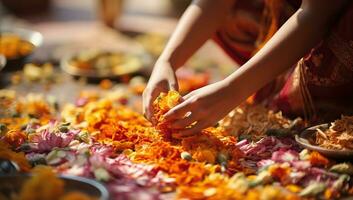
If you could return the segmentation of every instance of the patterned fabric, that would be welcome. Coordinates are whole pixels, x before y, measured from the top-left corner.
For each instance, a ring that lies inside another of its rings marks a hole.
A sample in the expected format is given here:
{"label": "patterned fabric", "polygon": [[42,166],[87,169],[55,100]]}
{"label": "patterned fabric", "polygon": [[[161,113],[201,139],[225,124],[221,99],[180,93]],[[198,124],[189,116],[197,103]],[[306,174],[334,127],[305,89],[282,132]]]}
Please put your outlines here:
{"label": "patterned fabric", "polygon": [[[255,101],[263,103],[276,110],[282,110],[285,115],[292,116],[301,116],[313,123],[330,121],[338,117],[342,114],[353,114],[353,30],[351,20],[353,17],[353,2],[349,4],[339,17],[337,15],[337,21],[326,38],[325,38],[292,68],[272,82],[257,92],[255,96]],[[233,59],[241,64],[247,61],[256,50],[256,47],[261,47],[261,39],[257,38],[253,44],[253,48],[239,48],[238,42],[234,42],[236,37],[227,37],[232,33],[226,32],[227,28],[222,28],[217,33],[215,37],[217,42]],[[270,29],[277,28],[284,23],[289,16],[294,13],[297,5],[289,2],[282,1],[283,5],[271,8],[281,8],[281,11],[276,14],[267,11],[262,18],[266,18],[266,15],[271,15],[272,20],[264,20],[267,22],[260,25],[263,27],[267,27],[267,29],[258,29],[257,37],[262,37],[262,41],[266,42],[273,34]],[[268,10],[269,5],[275,3],[281,4],[275,0],[263,1],[263,10]],[[276,17],[281,19],[275,20]]]}
{"label": "patterned fabric", "polygon": [[275,0],[251,0],[249,1],[241,0],[236,2],[232,9],[232,12],[226,20],[225,24],[217,31],[213,38],[223,49],[230,57],[240,64],[244,64],[266,41],[268,41],[277,30],[296,10],[300,4],[291,1]]}

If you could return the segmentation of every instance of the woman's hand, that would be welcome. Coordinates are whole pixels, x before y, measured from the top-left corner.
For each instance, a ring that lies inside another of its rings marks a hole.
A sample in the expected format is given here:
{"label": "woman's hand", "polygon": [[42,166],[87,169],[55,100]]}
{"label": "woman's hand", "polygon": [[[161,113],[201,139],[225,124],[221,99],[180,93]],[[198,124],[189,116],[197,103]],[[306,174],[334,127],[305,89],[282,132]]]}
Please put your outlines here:
{"label": "woman's hand", "polygon": [[158,96],[161,92],[167,92],[170,90],[178,90],[178,85],[174,70],[170,64],[168,62],[164,61],[159,62],[157,61],[155,65],[152,73],[146,88],[145,89],[143,93],[143,110],[145,117],[149,120],[154,124],[155,124],[153,117],[154,112],[153,109],[153,103],[154,101]]}
{"label": "woman's hand", "polygon": [[185,96],[184,97],[184,101],[175,107],[165,114],[165,119],[171,123],[169,128],[179,130],[175,137],[188,137],[198,133],[203,129],[214,125],[220,120],[228,114],[237,104],[235,92],[232,89],[226,80],[223,80],[204,87],[194,91]]}
{"label": "woman's hand", "polygon": [[185,63],[216,31],[224,23],[234,4],[234,0],[224,0],[220,1],[208,0],[199,0],[193,2],[184,13],[161,55],[154,69],[146,89],[143,94],[143,107],[146,118],[153,122],[153,100],[162,92],[166,92],[172,89],[176,90],[178,89],[174,71]]}

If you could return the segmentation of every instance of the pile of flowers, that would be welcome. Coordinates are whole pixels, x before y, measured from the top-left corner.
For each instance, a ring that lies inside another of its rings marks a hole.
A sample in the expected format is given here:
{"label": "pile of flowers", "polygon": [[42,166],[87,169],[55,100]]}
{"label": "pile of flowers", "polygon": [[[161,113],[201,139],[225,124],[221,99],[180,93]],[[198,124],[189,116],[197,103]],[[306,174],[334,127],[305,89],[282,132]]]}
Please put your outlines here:
{"label": "pile of flowers", "polygon": [[335,120],[335,121],[331,123],[330,127],[326,130],[317,129],[317,131],[314,143],[317,145],[321,146],[328,149],[347,150],[353,150],[353,116],[342,116],[341,119]]}
{"label": "pile of flowers", "polygon": [[[271,111],[257,107],[242,107],[243,111],[237,113],[238,119],[242,119],[236,133],[229,131],[229,127],[221,125],[205,129],[195,136],[183,139],[173,138],[173,131],[168,129],[162,115],[181,101],[180,95],[174,91],[161,95],[155,103],[157,126],[153,127],[142,115],[129,108],[123,98],[101,97],[87,94],[81,95],[76,103],[64,105],[60,115],[55,105],[43,97],[20,98],[7,90],[6,97],[0,99],[2,107],[8,109],[0,117],[0,158],[15,161],[20,167],[21,171],[28,172],[33,166],[46,165],[52,167],[56,173],[87,177],[100,181],[107,187],[113,199],[296,199],[315,198],[332,199],[353,193],[352,185],[353,166],[349,163],[336,163],[315,152],[310,152],[297,146],[290,134],[295,130],[293,121]],[[257,110],[257,114],[248,114],[252,110]],[[245,132],[250,137],[244,138]]]}
{"label": "pile of flowers", "polygon": [[293,130],[302,128],[304,126],[304,122],[299,118],[294,120],[290,120],[284,117],[281,112],[275,112],[266,108],[262,105],[256,105],[248,103],[243,103],[228,114],[225,118],[220,121],[221,126],[225,127],[226,131],[230,134],[235,135],[241,138],[246,138],[252,140],[260,140],[265,136],[269,134],[276,134],[278,135],[285,134]]}

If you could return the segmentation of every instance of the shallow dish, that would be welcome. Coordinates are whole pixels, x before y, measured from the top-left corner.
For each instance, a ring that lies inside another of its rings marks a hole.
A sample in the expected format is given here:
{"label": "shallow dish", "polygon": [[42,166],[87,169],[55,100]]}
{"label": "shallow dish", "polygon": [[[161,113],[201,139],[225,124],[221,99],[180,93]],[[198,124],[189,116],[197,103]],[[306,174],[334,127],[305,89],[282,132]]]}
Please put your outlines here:
{"label": "shallow dish", "polygon": [[[78,191],[100,200],[109,200],[109,194],[106,188],[101,184],[97,181],[81,177],[61,175],[60,177],[65,183],[65,192]],[[8,175],[0,175],[0,193],[6,196],[12,193],[18,193],[25,180],[26,180],[31,176],[28,174],[12,174]]]}
{"label": "shallow dish", "polygon": [[295,136],[296,141],[303,147],[310,150],[316,151],[328,157],[335,159],[352,159],[353,157],[353,150],[345,150],[329,149],[312,144],[314,142],[309,142],[314,140],[315,134],[317,129],[321,129],[323,131],[329,128],[330,124],[322,124],[320,125],[314,126],[307,129],[302,132],[298,135]]}
{"label": "shallow dish", "polygon": [[[84,51],[66,57],[62,60],[60,65],[63,70],[69,74],[75,76],[91,78],[112,78],[127,75],[133,74],[141,72],[142,68],[151,64],[151,60],[149,56],[145,54],[141,53],[136,53],[113,51],[104,51],[96,52]],[[121,61],[117,61],[118,64],[114,63],[115,55],[118,55],[115,57],[123,57]],[[89,65],[89,67],[82,67],[82,63]],[[102,63],[103,67],[98,67]]]}
{"label": "shallow dish", "polygon": [[42,45],[43,41],[43,37],[41,33],[32,30],[20,28],[8,27],[1,27],[0,30],[0,35],[4,36],[9,35],[13,35],[18,37],[23,41],[31,44],[32,48],[27,54],[23,55],[19,55],[14,57],[8,58],[6,58],[7,61],[4,70],[9,71],[17,70],[21,68],[24,64],[26,60],[38,47]]}

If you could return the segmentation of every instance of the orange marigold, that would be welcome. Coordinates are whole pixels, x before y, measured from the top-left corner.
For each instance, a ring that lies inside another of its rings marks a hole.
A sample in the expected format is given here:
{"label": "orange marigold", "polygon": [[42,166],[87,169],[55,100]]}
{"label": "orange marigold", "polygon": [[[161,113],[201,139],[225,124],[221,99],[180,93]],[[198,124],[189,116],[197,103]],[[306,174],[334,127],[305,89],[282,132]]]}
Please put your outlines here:
{"label": "orange marigold", "polygon": [[113,86],[113,84],[111,80],[107,79],[103,79],[99,84],[100,88],[106,90],[111,89]]}
{"label": "orange marigold", "polygon": [[331,188],[327,188],[324,193],[324,198],[327,199],[338,199],[340,197],[340,193],[338,191]]}
{"label": "orange marigold", "polygon": [[24,143],[27,137],[26,136],[22,131],[18,130],[9,130],[6,134],[2,139],[9,144],[14,147],[18,147]]}
{"label": "orange marigold", "polygon": [[272,177],[280,181],[281,183],[286,184],[287,180],[288,182],[290,177],[289,177],[291,170],[289,166],[285,166],[276,164],[269,167],[269,171]]}
{"label": "orange marigold", "polygon": [[180,95],[177,91],[172,90],[167,93],[161,93],[153,103],[153,107],[155,112],[154,116],[153,116],[157,122],[157,124],[156,128],[162,132],[165,136],[167,138],[171,139],[171,131],[168,127],[168,125],[164,120],[164,114],[168,112],[170,109],[174,107],[180,103],[182,99]]}
{"label": "orange marigold", "polygon": [[19,166],[22,171],[26,172],[30,170],[30,165],[27,160],[24,153],[22,152],[20,152],[18,153],[11,150],[9,145],[7,143],[0,141],[0,157],[1,159],[10,160],[14,162]]}
{"label": "orange marigold", "polygon": [[215,163],[216,159],[217,153],[215,150],[209,149],[197,149],[195,153],[193,154],[193,158],[198,161],[200,162]]}
{"label": "orange marigold", "polygon": [[327,166],[329,164],[329,160],[323,156],[319,153],[315,151],[314,151],[310,153],[309,158],[310,163],[314,166]]}
{"label": "orange marigold", "polygon": [[45,166],[37,166],[32,170],[33,176],[28,180],[24,184],[21,190],[20,195],[20,200],[47,200],[49,199],[54,200],[58,200],[64,193],[64,183],[61,179],[57,178],[56,174],[53,172],[51,167]]}

